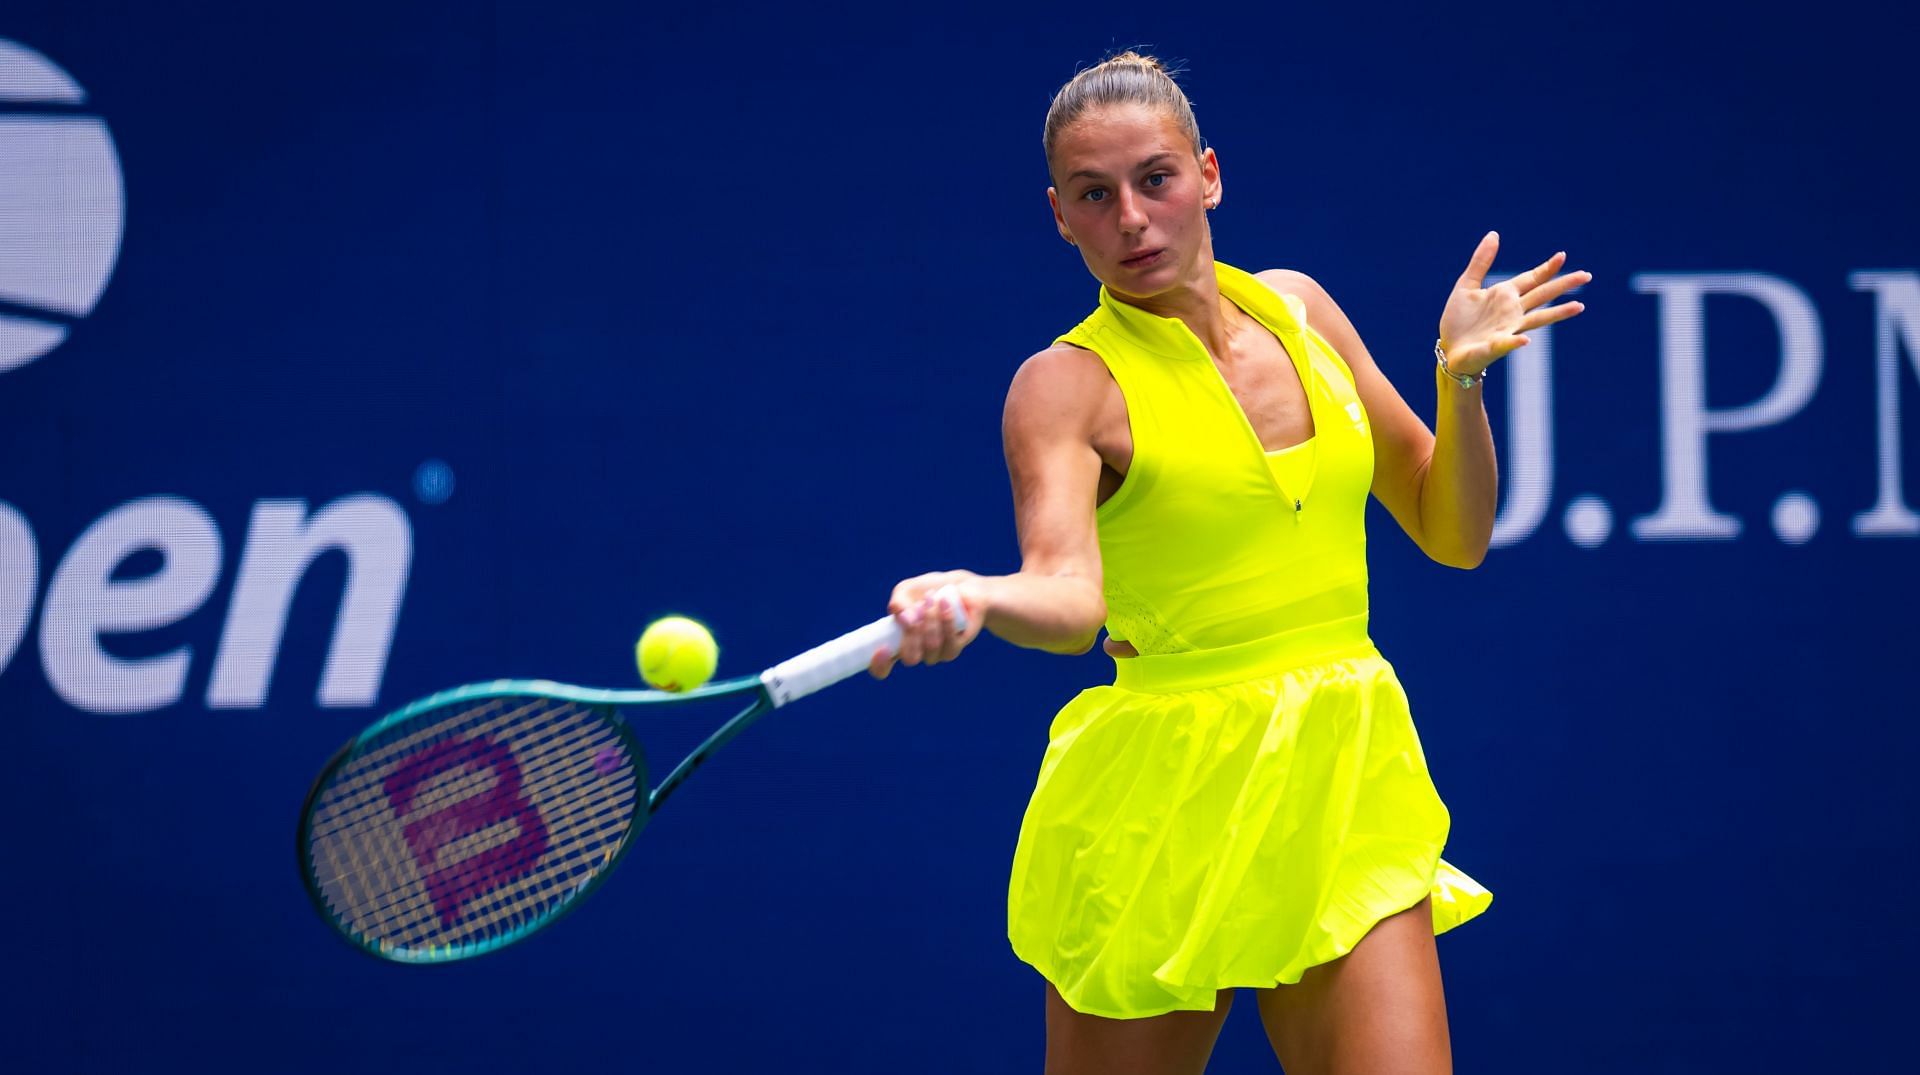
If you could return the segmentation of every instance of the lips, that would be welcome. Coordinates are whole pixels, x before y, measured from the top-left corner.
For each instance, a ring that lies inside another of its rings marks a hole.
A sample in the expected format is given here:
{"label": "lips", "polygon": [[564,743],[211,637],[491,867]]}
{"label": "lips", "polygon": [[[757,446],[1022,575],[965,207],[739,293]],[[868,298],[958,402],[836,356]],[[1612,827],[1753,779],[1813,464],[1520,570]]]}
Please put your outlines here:
{"label": "lips", "polygon": [[1166,248],[1157,248],[1122,259],[1121,264],[1129,268],[1139,268],[1146,267],[1152,264],[1164,254]]}

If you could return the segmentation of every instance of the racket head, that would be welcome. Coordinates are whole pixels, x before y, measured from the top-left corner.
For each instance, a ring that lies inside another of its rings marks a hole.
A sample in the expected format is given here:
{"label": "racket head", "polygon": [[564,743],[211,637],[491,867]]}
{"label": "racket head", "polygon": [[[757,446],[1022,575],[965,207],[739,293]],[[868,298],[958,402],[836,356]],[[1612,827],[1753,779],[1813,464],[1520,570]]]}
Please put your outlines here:
{"label": "racket head", "polygon": [[604,698],[565,696],[543,681],[501,681],[450,690],[415,702],[374,724],[343,747],[319,774],[303,805],[296,840],[302,875],[317,911],[351,944],[382,959],[412,963],[448,962],[494,952],[556,921],[604,882],[650,817],[647,767],[642,749],[613,705]]}

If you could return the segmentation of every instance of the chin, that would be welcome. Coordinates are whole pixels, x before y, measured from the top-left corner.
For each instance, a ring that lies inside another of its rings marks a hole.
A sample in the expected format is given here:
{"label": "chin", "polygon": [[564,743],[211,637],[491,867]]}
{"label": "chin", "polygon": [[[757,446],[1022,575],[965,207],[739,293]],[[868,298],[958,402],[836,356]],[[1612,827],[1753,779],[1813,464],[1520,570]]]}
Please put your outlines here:
{"label": "chin", "polygon": [[1151,298],[1176,288],[1182,283],[1186,275],[1183,264],[1177,259],[1168,259],[1165,263],[1144,271],[1132,271],[1120,266],[1114,267],[1111,277],[1103,281],[1110,291],[1138,298]]}

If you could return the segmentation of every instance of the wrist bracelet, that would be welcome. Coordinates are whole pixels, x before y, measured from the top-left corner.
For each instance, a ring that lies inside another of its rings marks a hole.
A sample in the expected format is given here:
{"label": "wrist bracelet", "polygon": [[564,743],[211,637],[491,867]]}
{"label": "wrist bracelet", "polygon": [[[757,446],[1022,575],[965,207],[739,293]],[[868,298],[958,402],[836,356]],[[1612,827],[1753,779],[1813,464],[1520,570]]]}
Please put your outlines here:
{"label": "wrist bracelet", "polygon": [[1469,389],[1482,382],[1485,377],[1485,370],[1473,375],[1456,374],[1451,369],[1440,339],[1436,339],[1434,350],[1439,368],[1443,375],[1452,380],[1463,389]]}

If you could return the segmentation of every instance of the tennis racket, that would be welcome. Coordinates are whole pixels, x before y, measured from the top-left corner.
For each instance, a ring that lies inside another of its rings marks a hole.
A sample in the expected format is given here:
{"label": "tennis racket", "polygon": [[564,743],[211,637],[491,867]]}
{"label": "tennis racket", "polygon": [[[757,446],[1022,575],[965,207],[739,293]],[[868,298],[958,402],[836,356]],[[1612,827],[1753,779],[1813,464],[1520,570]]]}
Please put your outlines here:
{"label": "tennis racket", "polygon": [[[900,626],[890,615],[753,675],[681,692],[594,689],[540,680],[502,680],[453,688],[411,703],[365,729],[331,758],[306,797],[298,828],[298,855],[307,890],[322,917],[357,948],[384,959],[410,963],[446,962],[481,955],[521,940],[555,921],[600,886],[654,812],[706,760],[763,715],[863,671],[877,649],[899,652]],[[624,707],[655,707],[737,696],[748,702],[650,789],[644,752],[618,711]],[[951,586],[937,593],[965,630],[965,610]]]}

